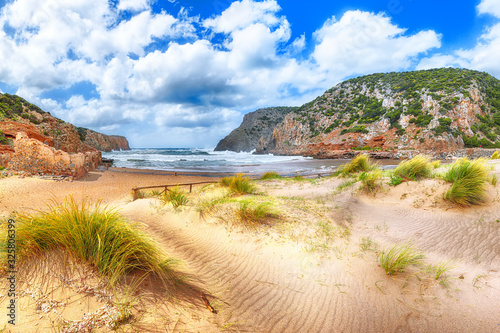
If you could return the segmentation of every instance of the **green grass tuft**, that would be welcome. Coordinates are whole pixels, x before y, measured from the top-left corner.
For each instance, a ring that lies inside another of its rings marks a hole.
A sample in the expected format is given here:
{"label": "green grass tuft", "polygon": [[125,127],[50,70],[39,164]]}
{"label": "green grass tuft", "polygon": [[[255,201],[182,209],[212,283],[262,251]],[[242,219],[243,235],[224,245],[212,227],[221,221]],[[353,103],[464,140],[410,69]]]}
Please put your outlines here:
{"label": "green grass tuft", "polygon": [[373,194],[374,193],[382,186],[381,178],[382,176],[382,171],[380,170],[375,170],[368,172],[364,172],[359,175],[359,179],[362,183],[361,190],[362,188],[365,192]]}
{"label": "green grass tuft", "polygon": [[424,256],[420,251],[415,249],[411,244],[408,243],[404,244],[397,244],[391,247],[385,249],[380,252],[377,257],[381,267],[385,270],[386,274],[391,275],[398,273],[402,273],[407,266],[414,265],[418,265],[420,261]]}
{"label": "green grass tuft", "polygon": [[394,175],[400,177],[404,179],[416,180],[427,177],[430,175],[432,168],[429,157],[418,155],[411,159],[401,162],[398,166],[394,171]]}
{"label": "green grass tuft", "polygon": [[277,179],[281,179],[284,178],[277,173],[278,172],[272,172],[270,171],[263,174],[260,179],[262,180]]}
{"label": "green grass tuft", "polygon": [[[22,261],[55,249],[66,251],[78,261],[83,260],[93,265],[103,275],[109,277],[109,282],[113,285],[128,273],[138,270],[161,277],[168,277],[173,260],[166,257],[157,244],[137,227],[127,221],[113,209],[106,206],[102,207],[100,202],[93,204],[85,200],[80,203],[75,202],[72,196],[61,204],[50,205],[47,212],[41,212],[35,215],[19,214],[15,217],[16,223],[16,238],[18,249],[18,259]],[[3,229],[0,234],[5,245],[7,230]]]}
{"label": "green grass tuft", "polygon": [[276,217],[277,215],[272,204],[269,202],[255,203],[250,200],[243,200],[239,202],[239,206],[235,212],[240,221],[246,224],[259,223],[263,223],[267,219]]}
{"label": "green grass tuft", "polygon": [[497,151],[496,151],[492,154],[491,159],[500,159],[500,153]]}
{"label": "green grass tuft", "polygon": [[445,181],[453,183],[449,190],[445,194],[445,199],[461,206],[479,205],[487,201],[487,191],[486,186],[490,179],[488,168],[486,165],[486,159],[481,159],[469,160],[465,158],[456,161],[448,170],[443,177]]}
{"label": "green grass tuft", "polygon": [[238,195],[247,194],[251,194],[256,193],[257,189],[256,185],[249,179],[243,176],[243,174],[239,174],[235,176],[225,177],[220,180],[220,184],[228,188],[233,193]]}
{"label": "green grass tuft", "polygon": [[347,176],[354,173],[363,172],[367,172],[373,170],[377,167],[371,160],[368,155],[364,154],[359,154],[361,155],[356,156],[352,161],[339,167],[339,173],[343,176]]}
{"label": "green grass tuft", "polygon": [[177,186],[170,189],[163,193],[161,197],[162,202],[167,203],[171,203],[174,208],[178,208],[179,206],[186,205],[189,201],[185,192],[178,186]]}

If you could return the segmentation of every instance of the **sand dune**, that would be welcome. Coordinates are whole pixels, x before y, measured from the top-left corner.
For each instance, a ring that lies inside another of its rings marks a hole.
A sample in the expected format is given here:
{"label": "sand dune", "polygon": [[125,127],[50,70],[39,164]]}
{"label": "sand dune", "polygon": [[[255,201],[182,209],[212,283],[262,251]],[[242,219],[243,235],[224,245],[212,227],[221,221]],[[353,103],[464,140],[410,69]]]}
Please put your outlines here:
{"label": "sand dune", "polygon": [[[171,323],[150,322],[144,327],[151,331],[204,332],[223,330],[249,332],[500,332],[500,207],[495,189],[491,189],[491,200],[487,205],[477,208],[457,209],[442,201],[442,194],[447,185],[438,180],[428,180],[388,187],[373,197],[357,193],[356,184],[341,191],[334,190],[343,180],[329,179],[315,182],[266,181],[258,186],[273,197],[282,197],[282,219],[271,224],[248,229],[239,226],[228,212],[201,217],[192,205],[176,210],[159,206],[155,199],[143,199],[132,202],[126,189],[140,179],[126,180],[118,174],[104,172],[98,181],[86,183],[43,183],[54,191],[82,189],[93,197],[101,195],[105,201],[119,206],[124,216],[141,224],[171,256],[182,260],[180,270],[197,289],[206,291],[206,298],[218,313],[211,313],[205,306],[201,295],[186,302],[168,305],[165,313],[171,316]],[[388,276],[376,261],[377,250],[408,240],[425,254],[423,262],[427,265],[445,262],[452,268],[438,280],[424,269],[410,268],[405,273]],[[21,180],[9,179],[0,181],[3,186],[19,186],[29,196],[31,192],[19,184]],[[359,247],[362,239],[371,241],[371,248],[364,251]],[[5,202],[2,197],[3,212],[13,210],[14,204]],[[32,190],[41,186],[37,180],[28,180]],[[162,177],[158,181],[173,181]]]}

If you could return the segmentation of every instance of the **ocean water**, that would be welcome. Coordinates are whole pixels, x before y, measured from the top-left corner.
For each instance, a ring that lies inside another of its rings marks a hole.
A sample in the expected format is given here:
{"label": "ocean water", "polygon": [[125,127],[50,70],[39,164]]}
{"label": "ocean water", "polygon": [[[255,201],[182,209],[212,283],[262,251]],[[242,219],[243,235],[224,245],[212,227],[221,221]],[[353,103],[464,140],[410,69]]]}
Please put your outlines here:
{"label": "ocean water", "polygon": [[345,160],[318,160],[308,157],[290,156],[259,155],[243,152],[218,152],[208,149],[185,148],[181,149],[170,148],[162,149],[133,149],[129,151],[115,151],[107,153],[103,153],[103,157],[113,159],[115,167],[120,167],[171,171],[186,172],[212,172],[235,173],[261,174],[268,171],[274,171],[283,175],[325,173],[334,171],[338,165],[345,163]]}

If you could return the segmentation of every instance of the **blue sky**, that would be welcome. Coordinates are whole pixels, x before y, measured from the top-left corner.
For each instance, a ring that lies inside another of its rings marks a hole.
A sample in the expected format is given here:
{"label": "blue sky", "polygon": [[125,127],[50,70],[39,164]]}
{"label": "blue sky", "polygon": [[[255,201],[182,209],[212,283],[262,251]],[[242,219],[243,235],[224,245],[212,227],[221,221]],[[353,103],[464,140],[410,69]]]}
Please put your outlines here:
{"label": "blue sky", "polygon": [[378,72],[401,71],[453,66],[485,71],[500,79],[500,0],[457,1],[403,0],[370,1],[366,0],[339,1],[225,0],[17,0],[0,2],[0,92],[15,93],[66,121],[109,134],[126,135],[132,147],[188,147],[211,148],[240,123],[244,114],[262,107],[285,105],[300,105],[311,100],[336,84],[348,78]]}

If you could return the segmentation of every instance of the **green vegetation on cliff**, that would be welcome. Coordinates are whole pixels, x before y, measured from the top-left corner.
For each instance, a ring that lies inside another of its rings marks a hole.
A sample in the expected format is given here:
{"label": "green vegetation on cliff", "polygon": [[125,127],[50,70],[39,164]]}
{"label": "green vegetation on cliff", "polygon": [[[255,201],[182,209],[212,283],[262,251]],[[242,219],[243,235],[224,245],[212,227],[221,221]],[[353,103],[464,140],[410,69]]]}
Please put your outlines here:
{"label": "green vegetation on cliff", "polygon": [[[339,143],[342,138],[345,142],[351,133],[359,133],[367,137],[381,135],[391,140],[392,148],[403,147],[418,149],[424,142],[429,147],[432,141],[437,139],[452,142],[454,147],[500,147],[500,81],[487,73],[464,69],[442,68],[409,72],[378,74],[364,76],[347,80],[326,91],[323,95],[310,102],[303,105],[291,113],[290,119],[301,124],[303,145],[321,142],[332,132],[337,131],[334,135]],[[287,141],[298,141],[282,138]]]}

